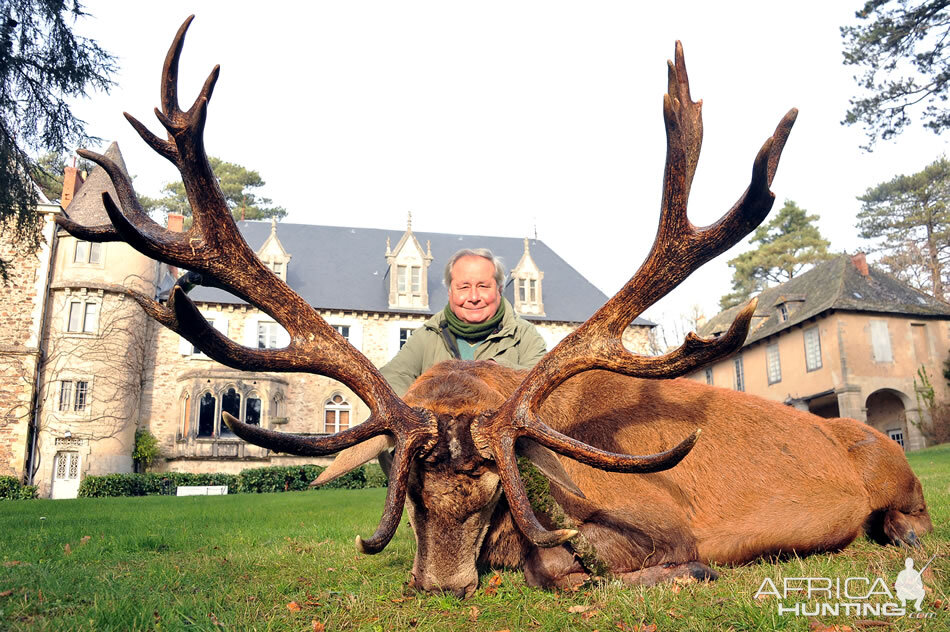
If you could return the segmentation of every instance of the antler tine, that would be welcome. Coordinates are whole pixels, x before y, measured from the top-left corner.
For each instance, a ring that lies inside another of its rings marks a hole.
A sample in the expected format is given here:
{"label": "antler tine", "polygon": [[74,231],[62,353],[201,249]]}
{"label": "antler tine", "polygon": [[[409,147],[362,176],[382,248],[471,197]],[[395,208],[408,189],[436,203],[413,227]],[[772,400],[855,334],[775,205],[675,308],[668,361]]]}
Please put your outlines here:
{"label": "antler tine", "polygon": [[627,351],[622,342],[623,332],[643,310],[667,294],[700,266],[733,246],[765,219],[775,199],[769,188],[798,110],[792,109],[781,119],[773,135],[767,139],[755,158],[749,187],[731,209],[715,223],[698,229],[689,221],[686,211],[691,184],[698,162],[702,139],[702,101],[692,102],[682,45],[677,41],[674,60],[669,62],[668,91],[663,100],[664,118],[667,134],[667,149],[660,220],[655,240],[648,257],[622,289],[588,320],[547,354],[528,374],[510,398],[490,418],[474,423],[472,433],[481,452],[494,457],[519,527],[534,542],[545,547],[563,541],[565,533],[546,531],[532,515],[515,465],[514,442],[519,436],[528,436],[556,452],[595,467],[610,471],[645,472],[671,468],[689,453],[698,437],[698,432],[663,453],[640,457],[606,452],[555,431],[540,420],[538,412],[546,397],[571,376],[597,368],[631,376],[653,378],[676,377],[740,349],[746,337],[756,303],[754,298],[739,313],[726,335],[705,340],[691,332],[679,349],[659,357],[640,356]]}

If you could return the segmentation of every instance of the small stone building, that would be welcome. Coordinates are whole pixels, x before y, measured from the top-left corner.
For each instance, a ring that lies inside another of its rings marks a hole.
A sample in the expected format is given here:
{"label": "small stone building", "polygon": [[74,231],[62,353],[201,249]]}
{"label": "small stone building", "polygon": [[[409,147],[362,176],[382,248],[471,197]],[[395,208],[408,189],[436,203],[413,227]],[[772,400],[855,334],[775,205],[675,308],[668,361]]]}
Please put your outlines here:
{"label": "small stone building", "polygon": [[[826,417],[849,417],[864,421],[892,438],[909,451],[926,446],[919,426],[930,422],[925,396],[931,386],[937,401],[947,402],[949,394],[942,367],[950,352],[950,306],[914,289],[867,264],[864,253],[853,256],[843,255],[822,263],[783,284],[761,292],[748,337],[740,352],[691,374],[692,379],[765,397]],[[699,330],[701,335],[719,335],[728,329],[740,308],[736,307],[716,315]]]}

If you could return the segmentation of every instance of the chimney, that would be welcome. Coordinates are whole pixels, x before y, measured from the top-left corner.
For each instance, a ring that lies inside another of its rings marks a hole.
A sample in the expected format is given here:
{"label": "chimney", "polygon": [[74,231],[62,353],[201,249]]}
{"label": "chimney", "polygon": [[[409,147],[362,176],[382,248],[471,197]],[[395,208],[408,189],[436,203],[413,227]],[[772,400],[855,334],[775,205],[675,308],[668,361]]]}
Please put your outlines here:
{"label": "chimney", "polygon": [[84,181],[83,174],[80,173],[78,168],[66,166],[64,170],[63,190],[62,191],[60,204],[63,209],[67,208],[80,188]]}
{"label": "chimney", "polygon": [[172,232],[176,232],[179,233],[183,232],[183,225],[184,217],[182,214],[172,213],[167,214],[167,229]]}
{"label": "chimney", "polygon": [[869,277],[869,270],[868,265],[866,260],[866,256],[864,252],[859,252],[851,257],[852,263],[857,270],[865,277]]}

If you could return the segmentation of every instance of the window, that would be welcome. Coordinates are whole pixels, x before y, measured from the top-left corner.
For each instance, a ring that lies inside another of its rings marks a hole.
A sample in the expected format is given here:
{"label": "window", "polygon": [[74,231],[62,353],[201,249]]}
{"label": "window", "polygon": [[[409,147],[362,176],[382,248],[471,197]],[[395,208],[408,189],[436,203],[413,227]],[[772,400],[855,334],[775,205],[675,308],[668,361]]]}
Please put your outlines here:
{"label": "window", "polygon": [[778,307],[780,320],[784,322],[789,319],[789,314],[788,307],[786,303],[781,303]]}
{"label": "window", "polygon": [[240,410],[241,406],[241,397],[233,387],[227,390],[222,397],[221,416],[219,420],[219,436],[234,435],[226,423],[223,416],[225,412],[229,414],[233,417],[240,420],[241,416]]}
{"label": "window", "polygon": [[349,422],[350,414],[352,409],[348,402],[339,394],[334,394],[325,404],[325,417],[324,432],[330,434],[342,431],[349,428]]}
{"label": "window", "polygon": [[736,357],[734,361],[735,373],[735,389],[738,391],[744,391],[744,373],[742,355]]}
{"label": "window", "polygon": [[333,325],[333,328],[345,338],[349,341],[350,339],[350,325]]}
{"label": "window", "polygon": [[400,294],[420,294],[422,287],[422,268],[418,266],[397,265],[397,292]]}
{"label": "window", "polygon": [[68,305],[68,310],[67,331],[75,333],[96,333],[98,321],[99,305],[97,302],[89,301],[70,301]]}
{"label": "window", "polygon": [[92,242],[77,240],[74,258],[74,263],[88,263],[97,264],[101,263],[102,253],[102,244],[97,242]]}
{"label": "window", "polygon": [[705,370],[705,380],[707,385],[713,385],[713,372],[712,367],[707,367]]}
{"label": "window", "polygon": [[252,396],[247,398],[245,417],[245,423],[252,425],[259,426],[261,417],[262,403],[258,397]]}
{"label": "window", "polygon": [[903,448],[905,447],[903,433],[902,429],[890,429],[886,431],[888,436],[889,437],[896,442]]}
{"label": "window", "polygon": [[399,348],[401,349],[406,343],[414,330],[414,328],[399,328]]}
{"label": "window", "polygon": [[533,279],[518,279],[516,282],[519,294],[519,301],[522,303],[538,303],[537,288],[537,280]]}
{"label": "window", "polygon": [[273,260],[264,261],[265,266],[273,272],[277,276],[286,282],[286,265],[285,263]]}
{"label": "window", "polygon": [[88,398],[89,394],[88,381],[82,380],[63,380],[61,384],[58,408],[59,412],[84,412],[89,404]]}
{"label": "window", "polygon": [[210,392],[206,392],[199,401],[198,437],[212,437],[214,433],[216,405],[216,399]]}
{"label": "window", "polygon": [[262,321],[257,324],[258,346],[259,349],[272,349],[278,347],[278,338],[281,328],[276,322],[270,321]]}
{"label": "window", "polygon": [[887,321],[881,320],[870,320],[870,332],[873,360],[876,362],[892,362],[893,360],[891,345]]}
{"label": "window", "polygon": [[781,381],[781,371],[779,350],[777,342],[767,346],[766,350],[767,368],[768,383],[771,385]]}
{"label": "window", "polygon": [[814,371],[822,368],[821,349],[819,331],[817,327],[812,327],[803,331],[806,363],[806,371]]}

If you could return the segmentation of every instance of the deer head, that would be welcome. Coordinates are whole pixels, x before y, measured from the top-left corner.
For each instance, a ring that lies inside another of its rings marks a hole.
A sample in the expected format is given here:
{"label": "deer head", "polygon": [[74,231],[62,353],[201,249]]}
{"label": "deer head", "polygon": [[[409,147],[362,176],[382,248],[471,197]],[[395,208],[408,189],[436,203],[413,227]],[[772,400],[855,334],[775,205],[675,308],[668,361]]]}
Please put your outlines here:
{"label": "deer head", "polygon": [[[229,426],[241,438],[271,450],[305,456],[328,455],[380,436],[394,447],[385,509],[376,532],[367,539],[356,537],[359,550],[376,554],[390,541],[399,522],[412,476],[416,506],[437,491],[439,471],[472,477],[473,498],[482,498],[465,511],[481,517],[480,530],[503,489],[520,532],[538,546],[554,546],[576,535],[576,530],[544,528],[532,511],[516,466],[516,443],[539,446],[597,468],[617,472],[653,472],[673,467],[690,452],[699,435],[698,431],[666,451],[644,457],[607,452],[564,435],[545,423],[540,412],[545,401],[566,379],[594,368],[647,379],[680,376],[742,347],[756,302],[747,304],[726,334],[710,340],[690,334],[679,349],[659,357],[639,356],[624,349],[621,334],[634,319],[704,263],[736,244],[766,217],[775,197],[768,189],[797,112],[789,111],[755,157],[749,188],[722,218],[708,227],[694,227],[686,217],[686,205],[702,139],[701,102],[691,101],[682,47],[677,43],[663,106],[667,135],[667,152],[659,230],[649,256],[626,285],[579,328],[549,352],[527,376],[517,376],[484,406],[462,410],[423,383],[406,396],[414,407],[397,397],[372,363],[323,320],[314,309],[262,263],[241,236],[210,168],[203,143],[203,128],[219,68],[214,68],[191,108],[184,112],[178,104],[177,83],[179,59],[191,16],[182,24],[167,54],[161,80],[161,109],[155,112],[168,137],[161,140],[128,113],[126,117],[147,144],[175,165],[181,175],[195,217],[187,233],[170,232],[152,221],[142,209],[125,174],[105,156],[80,149],[80,155],[99,164],[112,178],[119,200],[102,195],[111,225],[84,227],[60,215],[57,223],[78,238],[93,241],[124,241],[149,257],[186,269],[164,305],[131,289],[127,291],[150,316],[191,342],[211,358],[230,367],[250,371],[310,372],[338,380],[354,391],[372,410],[367,422],[326,437],[303,437],[246,425],[226,415]],[[284,349],[260,350],[240,346],[212,328],[186,294],[195,284],[223,288],[270,315],[290,333],[291,343]],[[442,586],[467,582],[471,579],[442,578]],[[413,519],[418,538],[421,526]]]}

